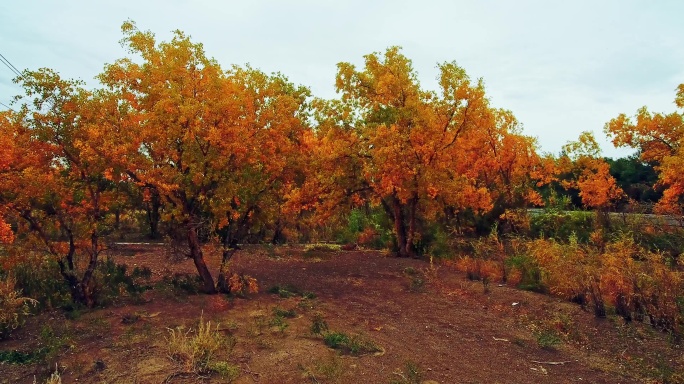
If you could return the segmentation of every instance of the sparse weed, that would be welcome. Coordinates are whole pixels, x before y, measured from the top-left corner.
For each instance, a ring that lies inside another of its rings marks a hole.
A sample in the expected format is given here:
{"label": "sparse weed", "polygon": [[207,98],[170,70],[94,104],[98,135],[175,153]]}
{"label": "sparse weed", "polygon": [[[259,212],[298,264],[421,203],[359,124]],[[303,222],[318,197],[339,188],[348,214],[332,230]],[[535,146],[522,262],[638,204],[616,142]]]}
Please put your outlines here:
{"label": "sparse weed", "polygon": [[232,273],[227,282],[228,291],[233,295],[241,297],[246,297],[248,294],[257,293],[259,292],[258,282],[254,277],[244,274]]}
{"label": "sparse weed", "polygon": [[302,254],[302,258],[313,261],[329,260],[336,254],[342,250],[341,246],[337,244],[310,244],[305,247]]}
{"label": "sparse weed", "polygon": [[16,280],[11,275],[3,279],[0,279],[0,339],[4,338],[23,324],[25,317],[29,315],[30,307],[36,305],[37,301],[33,299],[21,296],[21,292],[15,289]]}
{"label": "sparse weed", "polygon": [[71,338],[68,329],[63,329],[59,334],[49,325],[44,325],[41,329],[39,337],[40,343],[43,347],[42,348],[45,352],[42,358],[50,359],[58,354],[62,348],[70,344]]}
{"label": "sparse weed", "polygon": [[300,364],[299,367],[303,372],[304,378],[310,379],[314,382],[318,382],[318,379],[322,378],[328,381],[334,382],[338,382],[345,370],[344,363],[337,352],[332,352],[327,357],[318,359],[314,361],[312,366],[307,367]]}
{"label": "sparse weed", "polygon": [[284,317],[279,315],[274,315],[274,316],[269,323],[270,326],[275,328],[282,334],[284,334],[286,330],[289,326],[290,325],[286,322]]}
{"label": "sparse weed", "polygon": [[209,363],[209,369],[219,375],[223,379],[230,383],[231,382],[239,377],[241,372],[240,368],[237,366],[229,363],[225,361],[220,361],[216,362]]}
{"label": "sparse weed", "polygon": [[394,376],[398,376],[398,379],[392,379],[389,384],[421,384],[423,376],[422,371],[418,365],[418,364],[412,361],[407,361],[403,370],[396,369],[393,373]]}
{"label": "sparse weed", "polygon": [[304,251],[306,255],[306,253],[317,252],[336,252],[341,250],[341,246],[339,244],[317,243],[315,244],[310,244],[305,246]]}
{"label": "sparse weed", "polygon": [[123,297],[127,296],[135,299],[139,298],[142,293],[152,288],[152,286],[148,284],[151,277],[151,270],[146,267],[135,267],[132,271],[128,272],[128,266],[124,264],[117,264],[111,257],[99,262],[95,274],[96,285],[93,293],[99,305],[106,306]]}
{"label": "sparse weed", "polygon": [[323,313],[317,312],[313,314],[312,323],[310,330],[313,335],[322,335],[329,330],[328,324],[323,317]]}
{"label": "sparse weed", "polygon": [[36,350],[25,352],[20,351],[16,350],[6,350],[0,351],[0,363],[15,364],[23,365],[24,364],[31,364],[37,362],[42,361],[47,354],[47,348],[43,347]]}
{"label": "sparse weed", "polygon": [[409,282],[408,283],[408,287],[409,291],[415,293],[422,292],[425,286],[426,278],[423,272],[416,269],[412,267],[406,267],[403,271],[404,275],[408,278]]}
{"label": "sparse weed", "polygon": [[292,309],[286,310],[279,307],[275,307],[274,309],[273,307],[273,312],[274,316],[286,318],[293,318],[297,316],[296,310]]}
{"label": "sparse weed", "polygon": [[[62,384],[61,376],[57,367],[56,365],[55,367],[55,371],[48,377],[44,383],[45,384]],[[34,377],[33,384],[37,384],[37,382],[35,376]]]}
{"label": "sparse weed", "polygon": [[220,352],[228,354],[232,351],[235,341],[232,337],[222,335],[218,329],[218,324],[213,329],[210,321],[205,323],[201,317],[197,329],[189,328],[186,330],[182,327],[168,330],[169,334],[166,339],[170,358],[177,364],[182,372],[202,374],[212,371],[212,366],[216,363],[215,359]]}
{"label": "sparse weed", "polygon": [[253,325],[247,329],[247,334],[251,337],[257,337],[262,334],[264,329],[268,327],[268,322],[266,316],[262,315],[257,315],[259,316],[254,317]]}
{"label": "sparse weed", "polygon": [[535,334],[535,336],[537,343],[541,348],[548,349],[552,349],[556,346],[559,345],[562,341],[559,335],[555,331],[546,329],[547,330],[541,330]]}
{"label": "sparse weed", "polygon": [[59,268],[56,261],[51,258],[45,257],[43,254],[20,247],[11,252],[20,252],[22,261],[15,265],[8,271],[16,280],[15,290],[21,290],[23,296],[30,297],[38,301],[32,310],[38,311],[57,308],[71,301],[68,285],[63,277],[59,273]]}
{"label": "sparse weed", "polygon": [[297,287],[293,285],[287,284],[285,285],[275,285],[268,289],[269,293],[278,295],[282,298],[288,298],[298,296],[302,297],[304,299],[316,299],[316,293],[301,290]]}
{"label": "sparse weed", "polygon": [[347,334],[340,332],[330,332],[325,334],[324,335],[324,343],[329,347],[335,349],[341,349],[343,345],[349,342],[349,337]]}

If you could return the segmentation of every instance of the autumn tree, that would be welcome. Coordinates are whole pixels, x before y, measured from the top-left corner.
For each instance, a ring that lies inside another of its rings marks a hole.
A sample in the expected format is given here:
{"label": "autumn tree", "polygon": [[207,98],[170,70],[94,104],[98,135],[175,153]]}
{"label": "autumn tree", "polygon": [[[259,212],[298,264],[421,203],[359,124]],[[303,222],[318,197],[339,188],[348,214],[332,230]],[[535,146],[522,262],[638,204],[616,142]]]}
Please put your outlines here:
{"label": "autumn tree", "polygon": [[[495,183],[494,178],[509,179],[509,192],[513,193],[513,169],[508,167],[517,165],[533,147],[532,142],[522,143],[511,151],[521,149],[520,155],[504,155],[499,139],[515,125],[509,112],[490,109],[482,81],[473,82],[462,68],[452,62],[438,65],[440,92],[422,90],[410,60],[402,55],[398,47],[391,47],[383,54],[375,53],[365,56],[365,67],[360,70],[350,63],[339,63],[336,84],[341,100],[317,101],[317,166],[320,170],[314,184],[304,191],[324,212],[343,206],[358,206],[367,202],[382,207],[392,222],[399,256],[413,256],[420,236],[420,220],[437,218],[447,206],[456,211],[469,210],[480,212],[492,209],[492,195],[487,187]],[[479,161],[483,146],[488,150],[509,158],[489,180],[483,181],[480,166],[487,166]],[[483,135],[488,128],[492,144]]]}
{"label": "autumn tree", "polygon": [[306,127],[304,123],[308,89],[292,85],[281,75],[268,76],[254,69],[234,67],[225,72],[213,59],[206,57],[202,45],[193,42],[182,32],[176,31],[171,41],[158,43],[152,33],[139,31],[131,21],[123,24],[124,42],[131,53],[140,57],[139,63],[127,57],[109,65],[99,78],[116,100],[111,106],[113,118],[106,121],[107,129],[115,138],[102,150],[111,156],[111,161],[125,170],[125,176],[142,188],[158,195],[163,206],[163,219],[181,229],[188,249],[188,257],[192,259],[203,281],[203,292],[216,293],[216,285],[203,257],[201,232],[203,228],[221,237],[224,248],[224,264],[228,260],[236,244],[244,239],[259,220],[276,220],[282,197],[295,181],[297,157]]}
{"label": "autumn tree", "polygon": [[[0,134],[0,148],[4,148],[0,155],[0,178],[5,178],[7,174],[10,170],[13,162],[16,156],[15,153],[16,150],[14,137],[4,133],[9,133],[4,128]],[[0,244],[7,244],[13,242],[14,238],[14,234],[10,225],[6,222],[5,218],[7,214],[1,204],[0,207]],[[9,125],[11,121],[11,117],[8,112],[0,113],[0,126],[5,126]]]}
{"label": "autumn tree", "polygon": [[563,152],[558,161],[559,173],[567,175],[560,183],[567,189],[577,189],[585,207],[596,209],[604,213],[618,200],[623,197],[624,193],[610,173],[610,166],[600,155],[600,147],[590,132],[583,132],[577,141],[570,142],[563,147]]}
{"label": "autumn tree", "polygon": [[11,139],[13,143],[3,155],[10,158],[5,160],[0,181],[0,203],[28,240],[55,259],[65,280],[69,285],[74,302],[92,306],[96,302],[94,274],[99,256],[104,247],[103,236],[109,231],[105,222],[109,207],[111,185],[105,177],[105,172],[109,165],[93,151],[89,139],[97,125],[92,93],[83,89],[80,82],[61,79],[57,73],[47,69],[26,71],[18,79],[31,103],[24,103],[18,112],[5,114],[0,122],[2,132],[0,136]]}
{"label": "autumn tree", "polygon": [[[4,130],[0,134],[0,148],[4,148],[0,155],[0,178],[4,178],[6,173],[10,170],[13,161],[15,157],[15,141],[13,136],[4,133],[11,133]],[[14,239],[14,234],[11,227],[5,220],[6,214],[5,210],[0,204],[0,244],[6,244],[11,243]],[[3,112],[0,116],[0,126],[6,126],[10,124],[11,118],[8,112]]]}
{"label": "autumn tree", "polygon": [[[636,115],[633,119],[622,114],[608,122],[605,127],[605,131],[616,147],[631,147],[639,150],[640,156],[643,161],[654,164],[659,177],[659,185],[664,187],[663,196],[656,206],[657,210],[664,213],[674,213],[681,214],[684,210],[684,177],[681,171],[684,167],[684,153],[682,147],[682,143],[684,139],[684,115],[681,111],[668,114],[650,112],[644,107],[637,111]],[[684,84],[679,85],[675,103],[679,109],[684,108]]]}
{"label": "autumn tree", "polygon": [[537,144],[535,139],[522,134],[522,126],[509,110],[491,110],[494,124],[487,124],[469,133],[467,140],[469,147],[463,152],[471,157],[469,162],[471,170],[478,170],[477,178],[480,184],[486,187],[492,201],[492,210],[486,213],[487,220],[483,220],[483,224],[490,226],[505,217],[505,211],[543,205],[543,200],[537,190],[548,183],[553,176],[549,172],[549,163],[548,158],[541,157],[537,152]]}

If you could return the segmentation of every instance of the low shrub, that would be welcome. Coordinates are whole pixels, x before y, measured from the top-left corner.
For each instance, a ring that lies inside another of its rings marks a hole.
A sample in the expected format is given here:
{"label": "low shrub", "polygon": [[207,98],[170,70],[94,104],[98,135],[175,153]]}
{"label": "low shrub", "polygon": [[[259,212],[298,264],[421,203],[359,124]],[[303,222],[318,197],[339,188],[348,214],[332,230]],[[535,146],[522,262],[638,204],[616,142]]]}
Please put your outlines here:
{"label": "low shrub", "polygon": [[36,302],[32,310],[37,312],[61,307],[71,302],[71,297],[68,285],[60,274],[58,264],[53,258],[35,253],[26,251],[20,259],[8,269],[8,273],[14,276],[16,280],[16,288],[21,291],[24,296],[34,298]]}
{"label": "low shrub", "polygon": [[328,332],[323,335],[324,344],[331,348],[339,350],[344,353],[348,353],[356,356],[379,352],[383,351],[379,346],[372,341],[360,335],[348,335],[342,332]]}
{"label": "low shrub", "polygon": [[23,297],[21,291],[16,289],[16,279],[12,276],[8,276],[0,280],[0,339],[7,337],[13,331],[22,326],[25,318],[30,312],[30,307],[36,305],[37,301],[27,297]]}
{"label": "low shrub", "polygon": [[195,274],[185,273],[174,273],[172,277],[166,276],[164,277],[164,281],[171,285],[177,293],[193,294],[198,294],[201,290],[202,285],[203,283],[200,276]]}
{"label": "low shrub", "polygon": [[249,294],[258,293],[259,289],[257,281],[254,277],[247,275],[243,274],[233,273],[228,280],[228,287],[229,291],[232,295],[236,295],[241,297],[245,297]]}
{"label": "low shrub", "polygon": [[639,245],[628,233],[599,247],[581,244],[571,238],[570,242],[565,244],[550,240],[539,239],[530,244],[530,252],[541,270],[543,284],[549,287],[551,292],[569,300],[591,305],[596,316],[605,317],[609,308],[627,321],[638,320],[647,320],[653,326],[672,333],[679,339],[684,333],[684,264],[681,260],[676,261],[666,254],[651,251]]}
{"label": "low shrub", "polygon": [[109,305],[121,297],[137,297],[144,292],[152,288],[148,283],[151,277],[151,270],[146,267],[135,267],[132,271],[128,272],[128,266],[124,264],[117,264],[112,258],[107,258],[99,262],[95,272],[96,287],[93,293],[96,301],[100,305],[104,306]]}
{"label": "low shrub", "polygon": [[324,318],[322,313],[318,312],[313,314],[312,323],[310,330],[311,334],[315,335],[319,335],[321,336],[325,334],[329,329],[328,325]]}

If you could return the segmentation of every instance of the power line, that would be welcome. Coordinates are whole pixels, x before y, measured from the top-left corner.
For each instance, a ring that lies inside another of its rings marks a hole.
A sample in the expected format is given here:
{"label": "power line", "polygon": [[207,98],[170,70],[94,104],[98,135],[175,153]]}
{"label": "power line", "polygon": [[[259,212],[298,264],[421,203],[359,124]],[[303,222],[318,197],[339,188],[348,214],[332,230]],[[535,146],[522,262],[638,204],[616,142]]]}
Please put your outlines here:
{"label": "power line", "polygon": [[[4,64],[15,74],[19,77],[21,78],[22,76],[21,72],[3,55],[0,52],[0,61]],[[1,105],[10,110],[14,112],[14,109],[9,106],[8,105],[1,102],[0,101],[0,105]]]}
{"label": "power line", "polygon": [[0,101],[0,105],[1,105],[9,109],[10,110],[14,111],[11,107],[1,102]]}
{"label": "power line", "polygon": [[19,77],[22,77],[21,72],[7,59],[0,53],[0,61],[1,61],[14,73]]}

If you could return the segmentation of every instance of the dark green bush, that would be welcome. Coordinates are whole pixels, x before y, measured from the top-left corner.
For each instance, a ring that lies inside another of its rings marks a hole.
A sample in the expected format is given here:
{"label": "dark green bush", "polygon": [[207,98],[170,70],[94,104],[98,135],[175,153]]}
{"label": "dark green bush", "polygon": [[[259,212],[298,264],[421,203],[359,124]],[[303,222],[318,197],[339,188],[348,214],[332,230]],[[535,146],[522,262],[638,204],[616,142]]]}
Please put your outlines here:
{"label": "dark green bush", "polygon": [[439,259],[453,259],[456,253],[453,238],[443,226],[438,224],[430,225],[430,226],[421,233],[420,239],[416,244],[416,252],[420,255],[430,256]]}
{"label": "dark green bush", "polygon": [[329,347],[335,349],[339,349],[347,343],[349,342],[349,336],[344,333],[340,332],[331,332],[324,335],[324,343]]}
{"label": "dark green bush", "polygon": [[329,332],[324,335],[324,342],[328,347],[339,350],[345,353],[358,356],[359,355],[371,353],[380,352],[382,349],[375,344],[375,343],[360,335],[354,335],[350,336],[342,332]]}
{"label": "dark green bush", "polygon": [[28,259],[12,268],[11,273],[16,279],[16,288],[21,290],[23,296],[37,300],[37,305],[31,308],[37,312],[61,307],[71,301],[69,288],[63,277],[59,274],[59,267],[55,261],[46,257],[36,257]]}
{"label": "dark green bush", "polygon": [[534,238],[542,237],[556,240],[562,242],[567,242],[573,234],[580,243],[587,243],[594,228],[594,213],[587,211],[565,211],[550,209],[534,213],[530,215],[530,226],[531,236]]}
{"label": "dark green bush", "polygon": [[[347,225],[336,232],[335,239],[336,241],[343,244],[353,244],[359,242],[363,243],[362,246],[373,249],[385,249],[393,240],[393,236],[392,227],[384,211],[380,207],[376,208],[365,209],[357,208],[352,210],[347,218]],[[361,234],[374,233],[372,237],[366,238]]]}
{"label": "dark green bush", "polygon": [[95,274],[96,288],[94,292],[95,301],[100,305],[109,305],[117,299],[123,296],[136,297],[152,287],[148,283],[151,276],[151,270],[145,267],[143,268],[135,267],[129,274],[127,265],[123,264],[117,264],[111,257],[99,262]]}
{"label": "dark green bush", "polygon": [[170,277],[165,277],[164,281],[172,285],[172,286],[177,293],[193,294],[197,294],[201,292],[201,288],[203,283],[200,276],[195,274],[183,273],[177,273]]}

